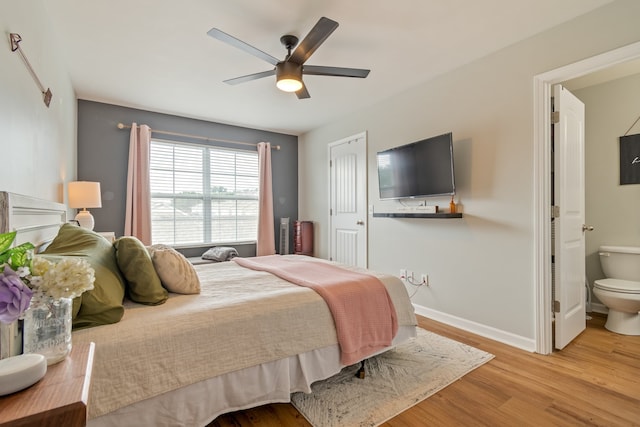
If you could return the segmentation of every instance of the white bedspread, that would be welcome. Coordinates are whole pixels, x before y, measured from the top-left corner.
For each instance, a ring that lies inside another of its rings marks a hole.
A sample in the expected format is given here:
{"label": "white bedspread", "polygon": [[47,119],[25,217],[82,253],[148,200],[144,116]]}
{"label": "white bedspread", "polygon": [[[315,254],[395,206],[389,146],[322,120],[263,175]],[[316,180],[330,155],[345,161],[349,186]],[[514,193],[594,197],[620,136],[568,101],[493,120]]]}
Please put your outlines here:
{"label": "white bedspread", "polygon": [[[266,362],[275,360],[337,343],[333,320],[325,303],[314,291],[291,284],[268,273],[249,270],[230,262],[195,266],[202,281],[202,293],[198,295],[171,295],[165,304],[158,306],[145,306],[128,302],[123,319],[118,323],[73,332],[73,343],[95,341],[96,348],[90,394],[89,417],[93,418],[145,399],[209,378]],[[376,274],[386,286],[396,308],[399,325],[416,325],[416,319],[404,285],[395,277]],[[318,259],[311,259],[317,262],[326,262]]]}

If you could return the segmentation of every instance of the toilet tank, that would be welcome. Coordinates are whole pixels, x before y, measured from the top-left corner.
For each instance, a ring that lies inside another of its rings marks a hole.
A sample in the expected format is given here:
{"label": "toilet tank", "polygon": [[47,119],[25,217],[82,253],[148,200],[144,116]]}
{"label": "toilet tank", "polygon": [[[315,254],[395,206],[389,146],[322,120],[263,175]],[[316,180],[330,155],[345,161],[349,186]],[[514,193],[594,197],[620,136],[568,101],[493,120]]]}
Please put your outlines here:
{"label": "toilet tank", "polygon": [[599,253],[602,270],[607,278],[621,279],[640,282],[640,247],[624,246],[600,246]]}

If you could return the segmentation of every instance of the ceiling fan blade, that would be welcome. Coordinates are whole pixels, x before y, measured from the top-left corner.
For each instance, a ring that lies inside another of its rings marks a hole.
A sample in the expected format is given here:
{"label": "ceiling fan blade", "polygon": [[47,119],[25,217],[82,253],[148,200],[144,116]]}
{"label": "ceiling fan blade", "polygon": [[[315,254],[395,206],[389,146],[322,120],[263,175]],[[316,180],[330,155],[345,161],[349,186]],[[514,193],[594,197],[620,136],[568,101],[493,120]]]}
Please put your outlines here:
{"label": "ceiling fan blade", "polygon": [[298,99],[305,99],[310,98],[310,95],[303,81],[303,85],[301,89],[295,92]]}
{"label": "ceiling fan blade", "polygon": [[247,75],[226,80],[224,82],[231,85],[234,85],[258,79],[275,75],[275,69],[271,70]]}
{"label": "ceiling fan blade", "polygon": [[303,74],[310,75],[335,76],[343,77],[366,78],[371,70],[364,69],[352,68],[335,67],[323,66],[303,65]]}
{"label": "ceiling fan blade", "polygon": [[213,28],[207,32],[208,35],[232,46],[242,50],[267,62],[275,66],[280,60],[248,44],[216,28]]}
{"label": "ceiling fan blade", "polygon": [[337,22],[322,16],[316,24],[298,46],[287,60],[299,64],[303,64],[330,35],[339,25]]}

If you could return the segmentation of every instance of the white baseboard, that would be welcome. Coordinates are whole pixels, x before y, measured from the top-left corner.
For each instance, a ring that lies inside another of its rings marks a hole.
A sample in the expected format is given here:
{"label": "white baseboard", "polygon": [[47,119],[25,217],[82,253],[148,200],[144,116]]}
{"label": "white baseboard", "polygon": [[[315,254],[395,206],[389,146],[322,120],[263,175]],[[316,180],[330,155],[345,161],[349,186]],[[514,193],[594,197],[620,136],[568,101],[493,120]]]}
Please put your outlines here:
{"label": "white baseboard", "polygon": [[487,338],[531,352],[535,352],[536,348],[535,339],[523,337],[518,335],[491,327],[441,312],[419,305],[413,303],[416,314],[426,317]]}
{"label": "white baseboard", "polygon": [[608,309],[604,304],[598,303],[591,303],[591,311],[594,312],[604,314],[608,314]]}

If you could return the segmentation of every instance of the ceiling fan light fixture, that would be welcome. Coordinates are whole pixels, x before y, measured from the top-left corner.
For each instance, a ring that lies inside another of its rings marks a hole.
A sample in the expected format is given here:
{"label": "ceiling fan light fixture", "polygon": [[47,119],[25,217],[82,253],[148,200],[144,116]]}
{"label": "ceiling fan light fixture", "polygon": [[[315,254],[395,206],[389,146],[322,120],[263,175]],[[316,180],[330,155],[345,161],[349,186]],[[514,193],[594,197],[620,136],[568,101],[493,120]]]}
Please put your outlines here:
{"label": "ceiling fan light fixture", "polygon": [[301,89],[302,88],[302,84],[299,80],[293,79],[285,78],[277,81],[276,86],[281,90],[287,92],[295,92]]}
{"label": "ceiling fan light fixture", "polygon": [[302,66],[294,63],[285,61],[276,65],[276,86],[281,90],[287,92],[296,92],[303,87],[302,78]]}
{"label": "ceiling fan light fixture", "polygon": [[311,56],[339,25],[338,22],[322,16],[299,44],[299,38],[290,34],[285,35],[280,38],[281,44],[287,49],[287,54],[284,60],[280,60],[214,27],[207,32],[208,35],[229,45],[244,51],[274,66],[270,70],[225,80],[224,83],[233,85],[276,75],[276,85],[278,89],[287,92],[295,92],[298,99],[309,99],[310,95],[302,79],[303,71],[305,75],[328,76],[366,78],[370,70],[366,69],[304,65]]}

